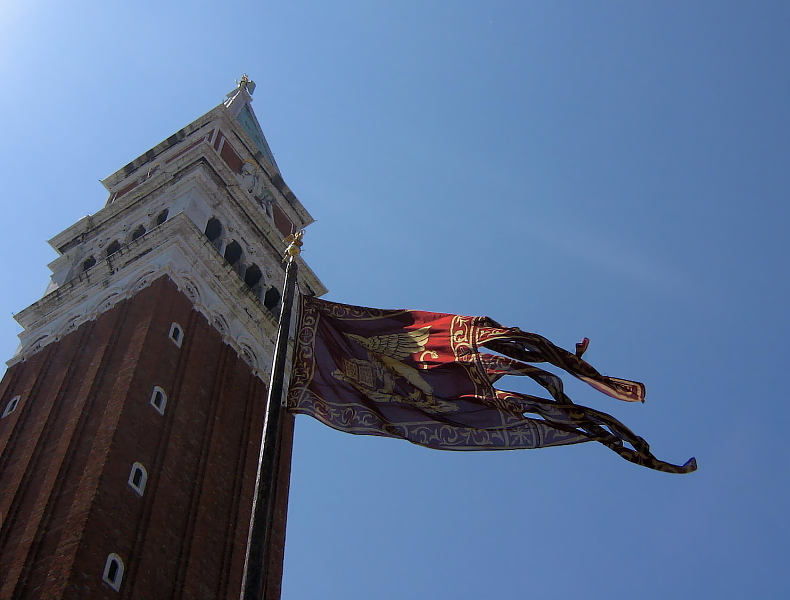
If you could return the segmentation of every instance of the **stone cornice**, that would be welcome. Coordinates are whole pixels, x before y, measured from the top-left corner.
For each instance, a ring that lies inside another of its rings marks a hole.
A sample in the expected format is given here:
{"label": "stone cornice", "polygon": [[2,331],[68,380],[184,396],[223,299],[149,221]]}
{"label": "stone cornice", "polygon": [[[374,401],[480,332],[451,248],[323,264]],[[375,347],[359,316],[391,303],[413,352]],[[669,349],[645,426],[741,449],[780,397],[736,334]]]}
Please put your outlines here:
{"label": "stone cornice", "polygon": [[[24,360],[85,322],[92,320],[121,301],[134,295],[160,277],[167,276],[189,297],[193,304],[222,335],[224,340],[236,350],[262,378],[268,377],[277,323],[273,316],[249,290],[237,273],[224,260],[187,215],[180,213],[63,285],[15,316],[16,320],[26,329],[20,334],[21,345],[17,354],[9,361],[9,365]],[[301,285],[310,284],[311,273],[300,259],[300,266],[305,277],[300,275]]]}
{"label": "stone cornice", "polygon": [[[241,189],[233,173],[208,144],[204,141],[181,156],[159,174],[115,202],[103,208],[93,215],[83,219],[51,240],[53,248],[79,238],[79,244],[66,253],[81,252],[85,256],[91,241],[103,236],[109,238],[115,224],[127,223],[127,230],[136,217],[138,221],[151,216],[162,202],[154,202],[158,198],[171,201],[185,194],[191,188],[197,189],[219,215],[240,220],[239,225],[249,230],[250,243],[266,248],[271,259],[279,261],[285,249],[281,234],[270,219],[250,195]],[[317,296],[324,294],[327,290],[312,271],[305,265],[305,279]],[[74,259],[70,254],[68,258],[62,256],[49,263],[53,272]]]}

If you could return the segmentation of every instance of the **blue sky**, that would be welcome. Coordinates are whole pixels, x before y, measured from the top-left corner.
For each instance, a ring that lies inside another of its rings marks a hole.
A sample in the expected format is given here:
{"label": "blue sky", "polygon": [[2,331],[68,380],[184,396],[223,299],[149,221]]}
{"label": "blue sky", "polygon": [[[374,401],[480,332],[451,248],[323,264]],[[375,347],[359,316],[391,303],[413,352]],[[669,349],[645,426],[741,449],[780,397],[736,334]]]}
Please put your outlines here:
{"label": "blue sky", "polygon": [[[566,348],[590,336],[589,361],[606,374],[645,381],[648,403],[637,406],[616,402],[572,381],[568,387],[575,401],[611,413],[648,440],[659,458],[678,463],[696,455],[701,469],[688,476],[671,476],[636,467],[597,445],[514,452],[454,453],[427,450],[396,440],[350,436],[298,417],[283,599],[370,599],[589,598],[786,598],[790,591],[784,572],[788,558],[787,376],[790,116],[790,6],[786,2],[440,1],[140,2],[0,0],[0,107],[2,115],[3,234],[0,238],[0,275],[6,283],[0,306],[0,355],[11,357],[19,328],[10,317],[42,295],[54,253],[44,242],[107,200],[99,181],[221,102],[244,71],[257,82],[254,107],[287,182],[317,221],[306,234],[304,256],[330,290],[329,299],[360,305],[488,315],[502,323],[541,333]],[[527,391],[522,382],[502,380],[502,387]]]}

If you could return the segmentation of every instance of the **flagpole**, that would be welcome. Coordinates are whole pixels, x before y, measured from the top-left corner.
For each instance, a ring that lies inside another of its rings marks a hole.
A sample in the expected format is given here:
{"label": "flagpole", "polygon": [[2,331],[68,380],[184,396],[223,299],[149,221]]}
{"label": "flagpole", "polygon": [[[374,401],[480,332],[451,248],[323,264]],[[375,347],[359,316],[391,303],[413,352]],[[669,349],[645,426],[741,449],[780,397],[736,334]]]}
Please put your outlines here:
{"label": "flagpole", "polygon": [[290,244],[286,250],[286,269],[283,296],[269,388],[265,407],[263,428],[245,561],[241,600],[263,600],[265,567],[264,562],[271,535],[277,476],[277,453],[280,436],[279,428],[290,327],[298,268],[296,257],[300,252],[302,231],[285,239]]}

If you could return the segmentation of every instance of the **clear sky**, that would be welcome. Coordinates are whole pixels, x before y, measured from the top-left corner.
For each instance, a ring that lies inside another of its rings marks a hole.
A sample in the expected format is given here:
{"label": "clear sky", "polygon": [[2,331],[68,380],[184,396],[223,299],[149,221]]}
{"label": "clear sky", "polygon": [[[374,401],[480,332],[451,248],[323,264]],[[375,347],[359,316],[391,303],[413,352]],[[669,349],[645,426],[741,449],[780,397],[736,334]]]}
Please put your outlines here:
{"label": "clear sky", "polygon": [[[305,237],[304,256],[331,291],[326,298],[353,304],[490,316],[506,325],[535,331],[570,349],[585,335],[593,340],[585,358],[606,374],[644,381],[649,392],[644,406],[620,403],[572,381],[568,389],[576,402],[609,412],[648,440],[658,458],[680,463],[696,455],[700,471],[684,476],[662,474],[632,465],[596,443],[534,451],[459,453],[426,450],[401,441],[343,435],[301,416],[297,420],[283,600],[541,598],[733,599],[790,597],[788,525],[788,284],[790,169],[790,3],[782,1],[400,1],[158,2],[0,0],[1,150],[3,232],[0,238],[0,356],[11,357],[19,329],[10,316],[41,297],[55,253],[44,241],[104,205],[102,179],[218,104],[244,71],[257,82],[254,107],[289,186],[317,220]],[[529,390],[506,379],[500,386]]]}

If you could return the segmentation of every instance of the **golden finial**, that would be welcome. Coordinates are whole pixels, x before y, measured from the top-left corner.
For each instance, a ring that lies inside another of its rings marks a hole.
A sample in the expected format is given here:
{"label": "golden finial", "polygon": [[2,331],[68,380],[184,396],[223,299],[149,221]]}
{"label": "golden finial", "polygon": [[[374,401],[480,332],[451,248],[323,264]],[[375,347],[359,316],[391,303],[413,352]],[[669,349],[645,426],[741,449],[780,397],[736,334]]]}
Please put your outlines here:
{"label": "golden finial", "polygon": [[301,253],[301,248],[303,245],[302,238],[304,234],[304,230],[300,230],[295,233],[288,236],[282,241],[288,245],[285,251],[284,261],[287,260],[292,260]]}
{"label": "golden finial", "polygon": [[256,86],[255,82],[250,79],[246,73],[244,73],[241,78],[241,79],[236,81],[237,85],[241,88],[246,90],[251,96],[254,91]]}

